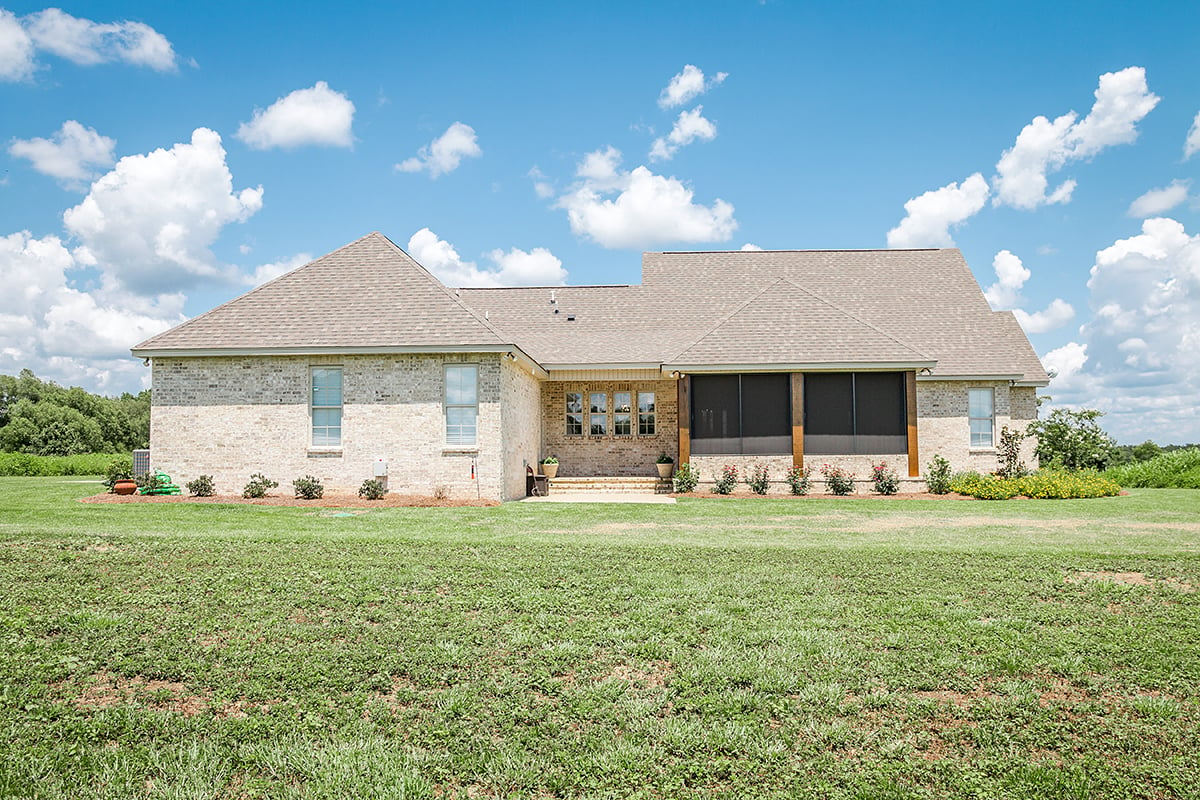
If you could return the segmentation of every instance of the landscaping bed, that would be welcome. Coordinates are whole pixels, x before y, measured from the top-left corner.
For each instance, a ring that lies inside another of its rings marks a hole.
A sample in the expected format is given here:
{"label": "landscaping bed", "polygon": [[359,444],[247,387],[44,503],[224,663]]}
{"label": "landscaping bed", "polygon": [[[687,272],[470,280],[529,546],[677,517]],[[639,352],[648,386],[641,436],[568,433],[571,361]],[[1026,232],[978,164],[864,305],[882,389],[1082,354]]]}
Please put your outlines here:
{"label": "landscaping bed", "polygon": [[166,504],[177,503],[232,504],[329,508],[446,507],[486,507],[499,505],[498,501],[493,500],[454,498],[438,498],[429,496],[388,493],[378,500],[370,500],[355,494],[326,491],[320,499],[302,499],[285,495],[270,495],[260,498],[245,498],[240,495],[222,494],[203,497],[186,495],[117,495],[106,492],[78,499],[82,503],[115,504]]}

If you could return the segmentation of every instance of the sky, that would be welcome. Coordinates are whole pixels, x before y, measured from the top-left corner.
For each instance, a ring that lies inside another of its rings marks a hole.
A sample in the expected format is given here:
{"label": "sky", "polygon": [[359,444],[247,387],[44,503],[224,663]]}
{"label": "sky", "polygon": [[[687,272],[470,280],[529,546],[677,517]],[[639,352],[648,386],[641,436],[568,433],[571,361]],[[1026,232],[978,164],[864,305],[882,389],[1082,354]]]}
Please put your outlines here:
{"label": "sky", "polygon": [[147,388],[151,371],[128,354],[131,345],[375,230],[385,234],[449,285],[637,284],[645,250],[830,249],[959,247],[995,309],[1013,309],[1053,378],[1043,407],[1100,408],[1103,425],[1121,442],[1200,442],[1200,46],[1200,4],[1175,2],[806,3],[777,0],[502,4],[452,1],[433,3],[114,3],[0,4],[0,374],[30,368],[42,378],[109,394]]}

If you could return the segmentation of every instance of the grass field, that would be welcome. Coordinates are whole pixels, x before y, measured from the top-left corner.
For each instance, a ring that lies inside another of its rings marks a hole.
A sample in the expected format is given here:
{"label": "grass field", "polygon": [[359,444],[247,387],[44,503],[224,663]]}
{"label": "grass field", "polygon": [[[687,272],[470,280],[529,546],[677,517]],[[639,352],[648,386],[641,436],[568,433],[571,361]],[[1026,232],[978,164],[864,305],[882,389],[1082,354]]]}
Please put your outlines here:
{"label": "grass field", "polygon": [[1200,491],[1152,490],[1088,501],[760,500],[685,499],[673,506],[510,504],[495,508],[355,510],[211,505],[82,505],[73,500],[100,487],[68,479],[0,478],[0,797],[77,798],[771,797],[852,798],[1200,798]]}

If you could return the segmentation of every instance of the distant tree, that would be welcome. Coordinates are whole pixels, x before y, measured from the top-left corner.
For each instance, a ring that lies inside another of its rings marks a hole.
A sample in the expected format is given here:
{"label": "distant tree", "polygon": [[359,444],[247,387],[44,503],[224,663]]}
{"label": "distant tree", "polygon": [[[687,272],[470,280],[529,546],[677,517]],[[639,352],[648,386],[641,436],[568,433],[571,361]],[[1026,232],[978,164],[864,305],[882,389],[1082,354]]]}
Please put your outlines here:
{"label": "distant tree", "polygon": [[1151,440],[1148,440],[1138,445],[1133,446],[1131,450],[1132,459],[1139,462],[1143,461],[1147,461],[1160,455],[1164,450]]}
{"label": "distant tree", "polygon": [[8,422],[0,431],[0,450],[38,455],[71,455],[103,451],[105,442],[99,423],[73,408],[46,401],[36,403],[22,398],[9,408]]}
{"label": "distant tree", "polygon": [[1090,408],[1075,410],[1060,408],[1052,411],[1046,419],[1033,422],[1027,427],[1027,431],[1039,437],[1035,452],[1041,466],[1057,463],[1070,470],[1089,469],[1103,469],[1117,458],[1117,450],[1114,439],[1102,429],[1097,421],[1104,413]]}
{"label": "distant tree", "polygon": [[[16,376],[0,375],[0,450],[48,454],[55,452],[123,452],[148,446],[149,436],[150,390],[135,395],[127,393],[115,398],[90,393],[79,387],[64,388],[56,383],[40,380],[31,370],[25,369]],[[50,427],[40,432],[32,428],[42,424]],[[93,424],[82,424],[77,415]]]}

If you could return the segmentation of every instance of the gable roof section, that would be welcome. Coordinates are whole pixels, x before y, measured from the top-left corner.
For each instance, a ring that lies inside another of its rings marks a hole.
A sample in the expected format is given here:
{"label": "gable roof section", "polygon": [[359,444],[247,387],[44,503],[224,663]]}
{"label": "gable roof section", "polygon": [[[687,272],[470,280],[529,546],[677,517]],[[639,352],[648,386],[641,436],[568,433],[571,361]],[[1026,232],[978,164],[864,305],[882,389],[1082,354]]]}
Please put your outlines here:
{"label": "gable roof section", "polygon": [[399,247],[379,233],[373,233],[133,347],[134,356],[237,353],[329,352],[343,350],[394,351],[497,349],[514,346],[481,315],[472,310]]}
{"label": "gable roof section", "polygon": [[686,371],[700,371],[704,368],[727,365],[750,366],[832,367],[852,364],[888,366],[933,367],[936,361],[870,324],[820,298],[785,278],[781,278],[748,300],[663,367]]}

